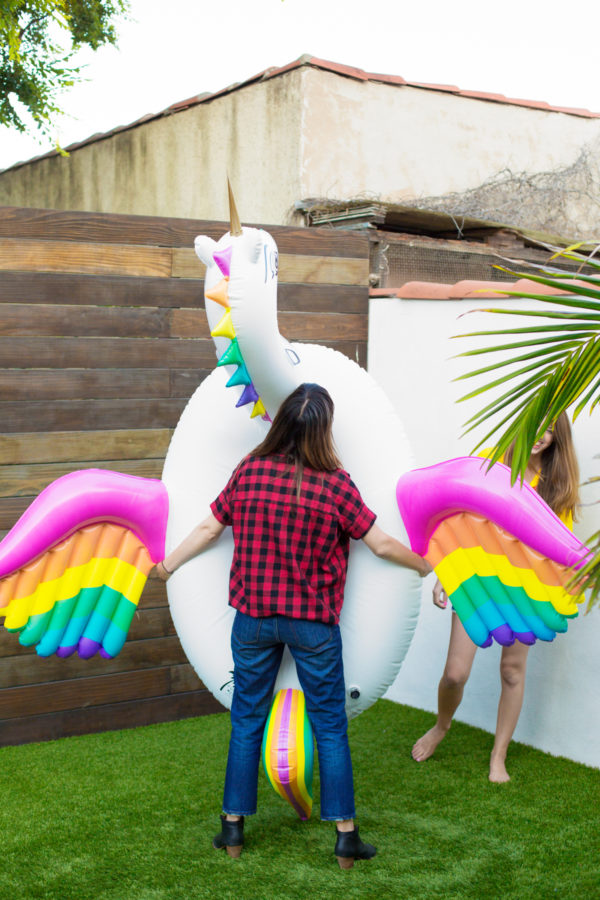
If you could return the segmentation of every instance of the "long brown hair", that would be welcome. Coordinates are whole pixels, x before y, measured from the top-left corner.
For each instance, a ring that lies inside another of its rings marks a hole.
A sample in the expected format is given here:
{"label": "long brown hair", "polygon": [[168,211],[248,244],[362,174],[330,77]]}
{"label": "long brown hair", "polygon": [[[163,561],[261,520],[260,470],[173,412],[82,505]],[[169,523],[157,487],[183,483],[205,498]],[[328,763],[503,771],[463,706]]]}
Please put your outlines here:
{"label": "long brown hair", "polygon": [[[541,470],[537,490],[540,495],[556,514],[571,512],[574,518],[579,501],[579,467],[574,448],[571,429],[567,414],[563,412],[553,425],[553,442],[541,453]],[[510,467],[514,449],[514,443],[506,452],[504,462]]]}
{"label": "long brown hair", "polygon": [[333,400],[325,388],[315,383],[303,383],[286,398],[281,405],[264,440],[251,452],[250,456],[264,457],[276,454],[284,455],[295,472],[296,495],[299,500],[301,490],[303,470],[308,467],[318,471],[334,471],[342,466],[337,454],[332,435],[334,408]]}

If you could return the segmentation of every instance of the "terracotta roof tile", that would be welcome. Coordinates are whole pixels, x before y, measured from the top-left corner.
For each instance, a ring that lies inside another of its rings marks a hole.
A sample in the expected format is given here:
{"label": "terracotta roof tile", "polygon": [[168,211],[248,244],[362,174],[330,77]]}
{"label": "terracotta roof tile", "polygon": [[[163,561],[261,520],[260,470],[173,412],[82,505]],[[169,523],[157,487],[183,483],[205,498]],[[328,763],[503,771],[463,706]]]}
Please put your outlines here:
{"label": "terracotta roof tile", "polygon": [[369,73],[368,79],[374,81],[379,81],[391,84],[398,85],[406,85],[408,82],[401,76],[383,74],[375,73]]}
{"label": "terracotta roof tile", "polygon": [[533,293],[551,296],[558,296],[570,293],[547,286],[537,284],[521,278],[515,282],[497,282],[470,280],[463,280],[452,284],[411,281],[398,288],[374,288],[369,291],[370,298],[387,298],[437,300],[464,299],[501,299],[509,293]]}
{"label": "terracotta roof tile", "polygon": [[408,86],[443,92],[460,93],[461,89],[457,86],[453,85],[429,83],[413,82],[404,82],[410,85]]}
{"label": "terracotta roof tile", "polygon": [[492,100],[498,102],[506,103],[507,99],[505,95],[494,93],[471,90],[460,90],[459,92],[461,96],[477,99]]}
{"label": "terracotta roof tile", "polygon": [[552,107],[552,110],[556,112],[561,112],[567,114],[576,115],[586,117],[596,118],[600,117],[600,113],[590,111],[584,108],[556,107]]}
{"label": "terracotta roof tile", "polygon": [[167,109],[174,112],[200,103],[205,99],[213,95],[208,92],[206,92],[176,103],[170,105]]}
{"label": "terracotta roof tile", "polygon": [[[126,125],[119,126],[106,132],[95,134],[66,147],[66,151],[72,151],[94,142],[106,139],[119,132],[137,127],[145,122],[183,111],[198,104],[211,101],[223,95],[257,82],[277,77],[286,72],[307,65],[358,80],[375,82],[454,94],[468,98],[555,112],[589,118],[599,118],[600,114],[583,109],[553,106],[543,101],[508,98],[501,94],[462,90],[454,85],[434,84],[407,81],[401,76],[365,72],[360,68],[344,65],[305,54],[298,59],[280,67],[270,67],[241,82],[237,82],[215,92],[200,93],[185,100],[177,102],[156,113],[148,114]],[[31,162],[57,155],[57,151],[53,150],[28,160],[19,162],[8,168],[18,168]]]}
{"label": "terracotta roof tile", "polygon": [[350,66],[314,57],[302,57],[301,59],[317,68],[321,68],[364,81],[369,80],[373,77],[360,68]]}

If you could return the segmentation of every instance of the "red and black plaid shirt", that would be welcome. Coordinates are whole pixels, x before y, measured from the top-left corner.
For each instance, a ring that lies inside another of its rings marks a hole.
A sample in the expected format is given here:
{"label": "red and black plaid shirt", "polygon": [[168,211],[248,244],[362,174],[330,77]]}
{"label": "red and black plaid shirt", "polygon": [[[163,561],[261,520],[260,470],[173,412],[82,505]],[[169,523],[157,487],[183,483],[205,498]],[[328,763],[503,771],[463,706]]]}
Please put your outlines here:
{"label": "red and black plaid shirt", "polygon": [[357,488],[345,470],[326,472],[304,469],[300,501],[296,502],[296,489],[293,468],[282,455],[262,458],[248,457],[234,472],[227,485],[210,507],[218,521],[233,528],[234,552],[230,576],[230,605],[244,613],[257,617],[280,615],[337,624],[341,610],[348,563],[349,538],[361,539],[374,523],[376,516],[364,503]]}

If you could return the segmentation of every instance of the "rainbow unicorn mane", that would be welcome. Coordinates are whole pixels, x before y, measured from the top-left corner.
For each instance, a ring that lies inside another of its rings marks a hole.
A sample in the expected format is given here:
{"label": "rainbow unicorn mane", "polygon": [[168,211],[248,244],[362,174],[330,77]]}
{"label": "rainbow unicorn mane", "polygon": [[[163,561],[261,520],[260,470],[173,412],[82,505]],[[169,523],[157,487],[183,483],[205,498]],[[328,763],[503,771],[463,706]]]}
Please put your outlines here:
{"label": "rainbow unicorn mane", "polygon": [[232,252],[232,246],[228,246],[225,250],[213,252],[213,259],[223,275],[222,279],[211,289],[205,292],[205,298],[224,306],[225,312],[216,326],[210,331],[212,338],[221,337],[228,339],[231,343],[218,359],[217,366],[236,366],[235,371],[227,381],[226,387],[243,386],[243,390],[235,406],[241,407],[252,403],[251,418],[266,416],[266,409],[255,388],[245,363],[237,338],[231,315],[231,309],[229,305],[228,292]]}

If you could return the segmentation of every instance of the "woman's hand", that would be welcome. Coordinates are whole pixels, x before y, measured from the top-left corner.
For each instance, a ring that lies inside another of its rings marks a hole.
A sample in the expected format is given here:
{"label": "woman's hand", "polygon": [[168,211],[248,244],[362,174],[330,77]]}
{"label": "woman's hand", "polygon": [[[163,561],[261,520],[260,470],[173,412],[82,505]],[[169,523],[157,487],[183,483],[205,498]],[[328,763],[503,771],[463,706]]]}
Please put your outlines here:
{"label": "woman's hand", "polygon": [[445,609],[447,605],[448,599],[447,595],[439,579],[437,579],[433,589],[433,602],[438,608]]}
{"label": "woman's hand", "polygon": [[419,573],[421,576],[423,578],[433,571],[432,567],[426,558],[422,557],[421,562],[419,569]]}
{"label": "woman's hand", "polygon": [[159,579],[163,581],[163,582],[167,582],[172,573],[172,571],[167,570],[164,565],[162,561],[157,563],[155,567],[156,573]]}

